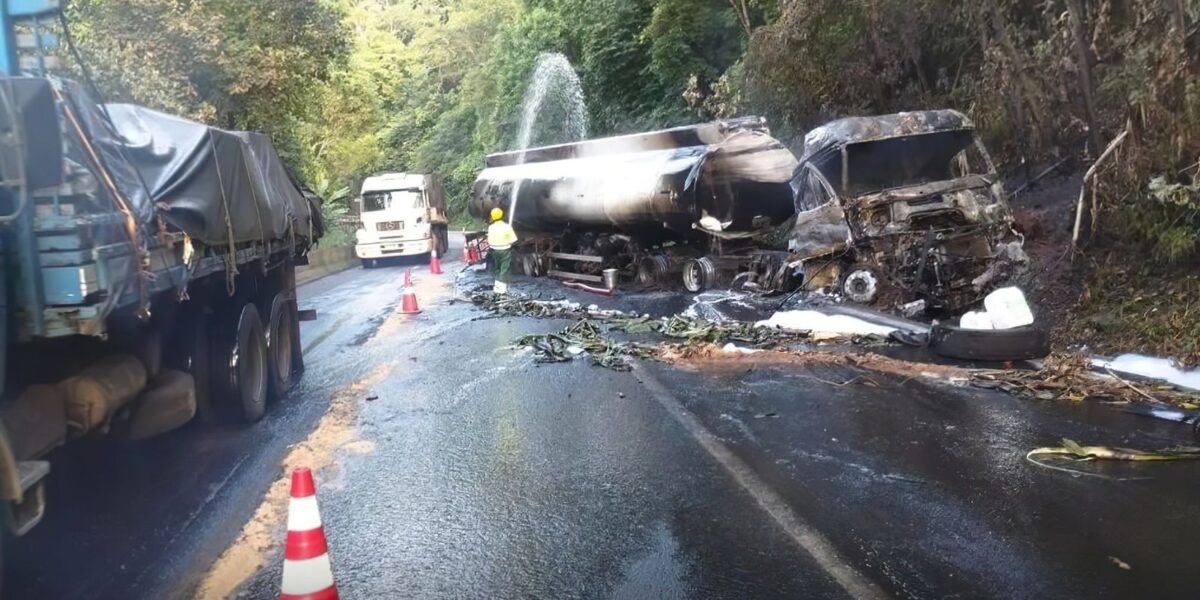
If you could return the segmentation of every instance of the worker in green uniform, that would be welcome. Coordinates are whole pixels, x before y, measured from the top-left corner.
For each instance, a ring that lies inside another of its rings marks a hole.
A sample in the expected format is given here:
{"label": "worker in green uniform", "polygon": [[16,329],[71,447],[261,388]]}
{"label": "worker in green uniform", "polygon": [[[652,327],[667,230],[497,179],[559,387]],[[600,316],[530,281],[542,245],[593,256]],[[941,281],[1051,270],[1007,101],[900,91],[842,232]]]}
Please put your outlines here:
{"label": "worker in green uniform", "polygon": [[518,239],[512,227],[503,220],[504,214],[503,210],[499,208],[493,208],[490,213],[491,222],[488,228],[487,239],[492,255],[494,282],[493,291],[498,294],[506,294],[508,290],[508,284],[512,261],[512,246]]}

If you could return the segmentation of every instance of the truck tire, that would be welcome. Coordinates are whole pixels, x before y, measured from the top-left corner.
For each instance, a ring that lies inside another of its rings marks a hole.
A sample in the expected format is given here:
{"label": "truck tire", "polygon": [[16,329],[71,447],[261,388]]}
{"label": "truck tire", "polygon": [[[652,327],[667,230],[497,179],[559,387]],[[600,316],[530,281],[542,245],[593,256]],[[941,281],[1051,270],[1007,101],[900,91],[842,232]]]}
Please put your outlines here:
{"label": "truck tire", "polygon": [[274,401],[282,398],[292,388],[294,369],[293,351],[295,347],[293,338],[296,316],[289,301],[281,293],[274,296],[270,309],[270,316],[266,332],[269,378],[269,399]]}
{"label": "truck tire", "polygon": [[212,423],[217,419],[212,400],[211,391],[211,343],[210,345],[212,317],[204,312],[190,310],[182,312],[178,317],[172,330],[164,353],[163,364],[164,368],[177,370],[191,374],[194,380],[196,401],[196,415],[201,423]]}
{"label": "truck tire", "polygon": [[265,413],[269,375],[268,370],[267,343],[263,324],[258,311],[253,303],[246,303],[238,310],[229,311],[212,341],[213,348],[211,368],[212,394],[215,399],[220,399],[220,407],[227,413],[244,422],[257,422]]}
{"label": "truck tire", "polygon": [[685,263],[682,276],[685,289],[693,294],[705,291],[714,285],[716,281],[716,266],[709,257],[692,258]]}
{"label": "truck tire", "polygon": [[1024,360],[1042,358],[1049,354],[1049,336],[1046,330],[1035,325],[1005,330],[977,330],[963,329],[955,326],[938,323],[932,329],[930,336],[930,348],[936,353],[944,357],[968,360],[995,361]]}

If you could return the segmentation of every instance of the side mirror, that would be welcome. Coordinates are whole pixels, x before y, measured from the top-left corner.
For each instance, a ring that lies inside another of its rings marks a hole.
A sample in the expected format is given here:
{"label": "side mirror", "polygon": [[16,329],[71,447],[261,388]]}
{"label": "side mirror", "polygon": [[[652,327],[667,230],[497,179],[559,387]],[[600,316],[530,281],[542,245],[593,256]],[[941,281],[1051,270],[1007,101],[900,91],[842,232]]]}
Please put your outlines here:
{"label": "side mirror", "polygon": [[356,197],[354,200],[354,206],[358,214],[362,214],[363,210],[363,199],[360,197]]}

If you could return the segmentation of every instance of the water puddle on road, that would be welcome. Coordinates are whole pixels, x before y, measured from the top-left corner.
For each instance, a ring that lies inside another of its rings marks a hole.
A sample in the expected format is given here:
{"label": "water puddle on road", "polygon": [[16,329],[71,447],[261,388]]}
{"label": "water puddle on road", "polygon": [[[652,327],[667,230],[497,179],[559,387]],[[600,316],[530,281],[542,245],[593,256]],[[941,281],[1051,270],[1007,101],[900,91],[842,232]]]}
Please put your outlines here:
{"label": "water puddle on road", "polygon": [[337,486],[342,477],[343,470],[338,461],[339,456],[366,454],[375,451],[373,442],[358,437],[357,421],[364,395],[391,374],[394,365],[391,361],[381,364],[366,377],[354,383],[337,395],[313,432],[307,439],[293,446],[283,461],[276,481],[271,486],[262,502],[235,542],[222,554],[203,581],[195,598],[206,600],[226,599],[253,575],[265,566],[268,558],[279,553],[284,537],[283,531],[290,492],[290,471],[297,467],[310,467],[318,476],[318,487]]}

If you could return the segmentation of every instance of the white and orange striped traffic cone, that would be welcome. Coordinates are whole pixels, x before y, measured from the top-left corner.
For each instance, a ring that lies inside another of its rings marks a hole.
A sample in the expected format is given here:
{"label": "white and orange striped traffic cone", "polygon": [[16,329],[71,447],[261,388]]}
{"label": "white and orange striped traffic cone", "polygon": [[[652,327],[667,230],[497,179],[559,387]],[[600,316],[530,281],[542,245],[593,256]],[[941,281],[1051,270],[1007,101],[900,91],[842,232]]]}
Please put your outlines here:
{"label": "white and orange striped traffic cone", "polygon": [[437,250],[436,249],[431,251],[430,256],[430,273],[437,275],[443,274],[443,272]]}
{"label": "white and orange striped traffic cone", "polygon": [[297,468],[293,472],[287,523],[287,537],[280,600],[338,600],[338,593],[334,582],[327,544],[319,512],[312,473],[309,468]]}

